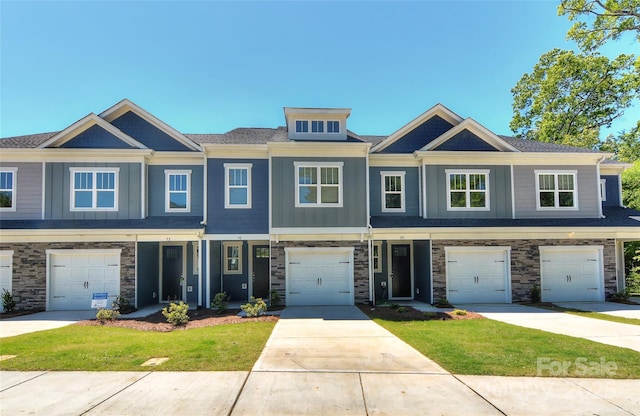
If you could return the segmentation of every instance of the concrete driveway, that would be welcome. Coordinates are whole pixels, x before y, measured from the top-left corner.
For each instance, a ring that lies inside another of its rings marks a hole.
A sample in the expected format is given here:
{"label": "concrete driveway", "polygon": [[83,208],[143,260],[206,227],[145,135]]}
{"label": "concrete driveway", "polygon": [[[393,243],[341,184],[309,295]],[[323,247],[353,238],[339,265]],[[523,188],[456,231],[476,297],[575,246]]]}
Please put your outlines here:
{"label": "concrete driveway", "polygon": [[95,318],[96,314],[96,310],[84,310],[82,311],[62,311],[42,312],[5,319],[0,320],[0,338],[14,336],[34,332],[58,328],[70,325],[79,321],[89,319]]}
{"label": "concrete driveway", "polygon": [[640,320],[640,304],[636,305],[623,304],[612,302],[561,302],[555,304],[562,307],[595,312],[616,316]]}
{"label": "concrete driveway", "polygon": [[631,349],[640,352],[640,326],[631,324],[625,324],[584,317],[516,304],[460,304],[455,307],[476,312],[490,319],[529,328],[586,339],[605,344]]}

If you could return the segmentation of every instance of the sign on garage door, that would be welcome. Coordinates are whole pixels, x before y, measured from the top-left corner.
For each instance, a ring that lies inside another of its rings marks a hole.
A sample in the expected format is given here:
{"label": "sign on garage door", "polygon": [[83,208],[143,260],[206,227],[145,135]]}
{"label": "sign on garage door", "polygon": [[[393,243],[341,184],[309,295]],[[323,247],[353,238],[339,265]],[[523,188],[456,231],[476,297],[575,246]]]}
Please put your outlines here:
{"label": "sign on garage door", "polygon": [[286,302],[288,306],[299,305],[354,305],[353,286],[353,248],[290,248],[285,250],[286,254]]}
{"label": "sign on garage door", "polygon": [[542,300],[547,302],[570,301],[604,301],[603,285],[602,246],[540,246],[540,257]]}
{"label": "sign on garage door", "polygon": [[90,309],[93,293],[102,292],[108,293],[108,307],[120,292],[120,258],[121,250],[116,249],[108,250],[47,250],[48,274],[48,310],[83,310]]}
{"label": "sign on garage door", "polygon": [[510,278],[510,247],[445,247],[447,298],[451,303],[511,303]]}

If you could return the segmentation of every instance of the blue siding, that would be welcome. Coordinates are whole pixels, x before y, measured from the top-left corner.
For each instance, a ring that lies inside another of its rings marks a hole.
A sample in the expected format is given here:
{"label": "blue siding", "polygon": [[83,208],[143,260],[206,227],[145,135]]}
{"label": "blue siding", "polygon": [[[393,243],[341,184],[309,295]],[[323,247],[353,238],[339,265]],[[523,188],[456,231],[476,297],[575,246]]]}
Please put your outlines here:
{"label": "blue siding", "polygon": [[93,148],[116,149],[129,149],[134,148],[103,128],[97,125],[94,125],[88,129],[74,137],[74,138],[64,143],[61,147],[66,148]]}
{"label": "blue siding", "polygon": [[603,206],[610,206],[614,207],[620,205],[619,182],[619,177],[616,175],[601,175],[601,179],[605,179],[606,181],[605,190],[606,188],[606,201],[603,201]]}
{"label": "blue siding", "polygon": [[[242,247],[242,274],[222,274],[222,286],[231,301],[241,301],[243,302],[248,301],[248,254],[248,245],[245,240]],[[242,288],[243,283],[246,285],[247,289]],[[222,256],[222,262],[224,262],[224,253]]]}
{"label": "blue siding", "polygon": [[438,151],[496,151],[498,150],[480,138],[476,135],[465,129],[452,137],[434,149]]}
{"label": "blue siding", "polygon": [[149,148],[158,151],[192,151],[192,150],[137,115],[130,110],[111,122],[115,126],[125,133]]}
{"label": "blue siding", "polygon": [[422,240],[414,241],[414,283],[416,292],[414,295],[415,299],[430,303],[431,301],[431,285],[430,281],[431,275],[431,250],[430,241]]}
{"label": "blue siding", "polygon": [[[137,262],[137,294],[138,308],[159,303],[159,242],[145,242],[143,243],[138,243]],[[154,298],[154,292],[156,295]]]}
{"label": "blue siding", "polygon": [[192,242],[187,242],[186,258],[185,258],[187,269],[187,274],[186,285],[192,287],[192,293],[187,290],[186,297],[187,302],[192,303],[197,303],[198,299],[198,292],[199,288],[198,283],[198,276],[194,272],[194,251]]}
{"label": "blue siding", "polygon": [[[148,216],[203,216],[203,167],[195,165],[153,165],[148,167]],[[165,212],[165,169],[174,170],[191,170],[191,212]]]}
{"label": "blue siding", "polygon": [[439,116],[434,116],[423,123],[381,151],[380,153],[412,153],[415,151],[420,149],[453,127],[454,126]]}
{"label": "blue siding", "polygon": [[[387,249],[388,245],[386,241],[383,241],[381,247],[380,256],[380,260],[382,263],[382,272],[374,272],[374,283],[375,299],[377,302],[381,301],[388,300],[388,272],[387,253]],[[384,281],[387,287],[381,286]],[[373,253],[371,253],[371,257],[373,258]]]}
{"label": "blue siding", "polygon": [[[269,167],[268,160],[260,159],[208,159],[208,216],[206,230],[208,234],[246,233],[257,234],[267,234],[269,230]],[[250,209],[225,209],[225,172],[224,163],[252,164],[251,173],[251,180],[252,196]]]}
{"label": "blue siding", "polygon": [[[372,167],[370,170],[370,208],[372,216],[386,215],[391,216],[419,216],[419,200],[420,196],[419,185],[419,177],[420,167]],[[405,212],[382,212],[382,180],[380,172],[389,172],[392,171],[402,171],[406,172],[405,177]]]}
{"label": "blue siding", "polygon": [[222,262],[221,258],[222,252],[222,245],[220,241],[208,241],[209,250],[207,250],[210,260],[210,271],[209,269],[210,277],[210,295],[212,302],[215,295],[222,291]]}

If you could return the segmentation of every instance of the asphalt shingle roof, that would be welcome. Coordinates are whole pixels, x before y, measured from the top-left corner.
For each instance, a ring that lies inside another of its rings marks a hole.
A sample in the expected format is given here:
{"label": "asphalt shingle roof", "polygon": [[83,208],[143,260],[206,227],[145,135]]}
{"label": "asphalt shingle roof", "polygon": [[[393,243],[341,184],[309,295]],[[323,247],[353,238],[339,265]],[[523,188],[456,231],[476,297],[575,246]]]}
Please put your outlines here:
{"label": "asphalt shingle roof", "polygon": [[68,229],[172,229],[188,229],[197,230],[205,228],[200,224],[202,217],[183,216],[176,216],[167,221],[167,217],[150,217],[143,219],[118,219],[94,221],[96,220],[4,220],[0,221],[0,229],[6,230],[29,229],[51,230]]}
{"label": "asphalt shingle roof", "polygon": [[43,133],[30,135],[9,137],[0,139],[0,148],[34,148],[40,145],[53,136],[59,132],[50,132],[48,133]]}

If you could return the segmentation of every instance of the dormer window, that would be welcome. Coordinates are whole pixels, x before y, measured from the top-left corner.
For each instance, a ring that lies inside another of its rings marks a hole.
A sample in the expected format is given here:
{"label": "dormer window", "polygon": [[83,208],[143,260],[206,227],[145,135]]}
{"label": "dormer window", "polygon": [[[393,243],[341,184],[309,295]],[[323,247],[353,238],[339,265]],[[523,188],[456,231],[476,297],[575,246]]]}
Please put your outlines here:
{"label": "dormer window", "polygon": [[352,111],[348,108],[304,108],[284,107],[288,135],[288,139],[295,141],[302,141],[306,140],[313,141],[347,141],[347,119]]}
{"label": "dormer window", "polygon": [[331,121],[327,121],[327,133],[340,133],[339,122],[340,121],[333,121],[329,120]]}
{"label": "dormer window", "polygon": [[312,133],[323,133],[324,131],[324,121],[318,120],[314,120],[311,122],[312,126]]}
{"label": "dormer window", "polygon": [[[295,129],[296,133],[329,133],[340,134],[340,122],[337,120],[296,120],[295,125]],[[311,126],[311,130],[309,130],[309,125]]]}
{"label": "dormer window", "polygon": [[308,121],[306,120],[297,120],[296,123],[296,133],[307,133],[309,130],[308,125]]}

